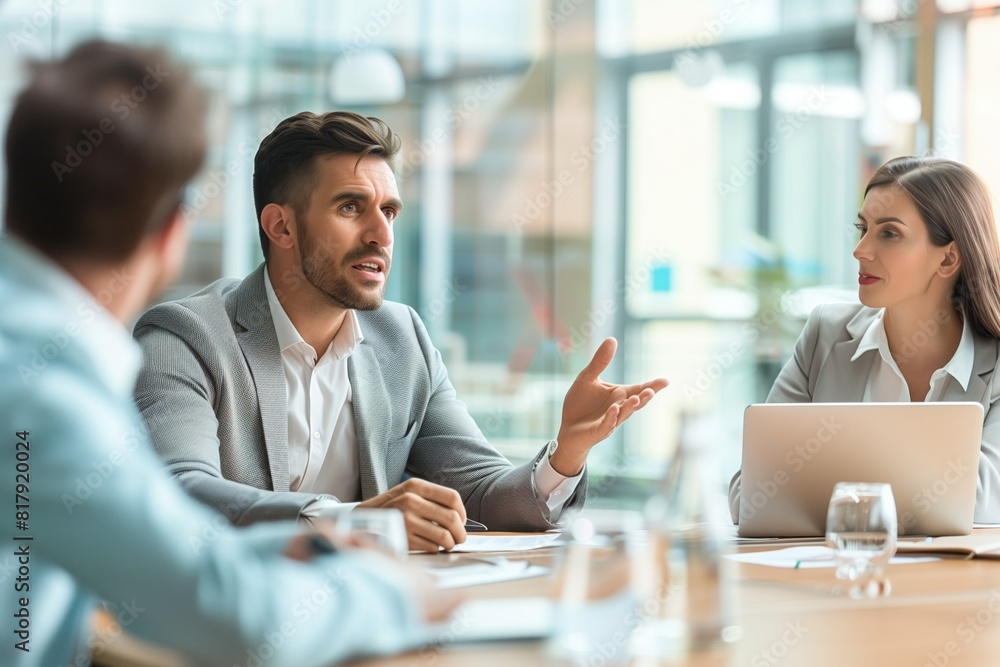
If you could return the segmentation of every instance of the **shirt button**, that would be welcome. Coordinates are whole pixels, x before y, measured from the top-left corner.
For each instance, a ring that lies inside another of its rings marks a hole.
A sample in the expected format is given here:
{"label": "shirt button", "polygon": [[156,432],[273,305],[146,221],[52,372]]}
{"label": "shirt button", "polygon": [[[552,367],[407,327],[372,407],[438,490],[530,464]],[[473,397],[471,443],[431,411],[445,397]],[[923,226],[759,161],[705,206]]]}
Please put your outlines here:
{"label": "shirt button", "polygon": [[319,431],[315,431],[312,436],[316,439],[318,439],[322,436],[321,435]]}
{"label": "shirt button", "polygon": [[554,496],[558,496],[562,494],[562,491],[560,490],[555,490],[552,495]]}

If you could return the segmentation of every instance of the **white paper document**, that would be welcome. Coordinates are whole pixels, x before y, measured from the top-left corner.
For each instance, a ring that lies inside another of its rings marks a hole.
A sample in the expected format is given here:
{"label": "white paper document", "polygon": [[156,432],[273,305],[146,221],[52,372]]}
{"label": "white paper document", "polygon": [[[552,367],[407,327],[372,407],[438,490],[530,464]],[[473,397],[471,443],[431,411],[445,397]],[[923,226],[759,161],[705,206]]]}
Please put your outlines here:
{"label": "white paper document", "polygon": [[[833,549],[823,546],[803,546],[782,549],[749,553],[725,555],[728,559],[744,563],[791,569],[831,568],[836,566]],[[894,557],[890,560],[890,564],[929,562],[941,559],[934,557]]]}
{"label": "white paper document", "polygon": [[541,639],[551,634],[554,623],[555,602],[551,599],[539,597],[525,598],[483,599],[466,601],[456,610],[448,621],[429,628],[426,639],[429,643],[448,645],[455,643],[484,642],[517,639]]}
{"label": "white paper document", "polygon": [[758,544],[762,545],[779,544],[825,544],[825,536],[803,537],[740,537],[738,533],[738,525],[728,524],[719,530],[725,537],[726,541],[730,542],[737,545],[753,545]]}
{"label": "white paper document", "polygon": [[432,575],[438,588],[452,588],[508,581],[545,575],[549,572],[549,568],[525,561],[514,561],[503,558],[484,558],[456,557],[442,554],[429,560],[421,562],[421,569]]}
{"label": "white paper document", "polygon": [[502,551],[524,551],[538,549],[552,546],[561,537],[561,533],[547,533],[538,535],[497,536],[493,535],[468,535],[465,542],[456,546],[451,552],[476,553]]}

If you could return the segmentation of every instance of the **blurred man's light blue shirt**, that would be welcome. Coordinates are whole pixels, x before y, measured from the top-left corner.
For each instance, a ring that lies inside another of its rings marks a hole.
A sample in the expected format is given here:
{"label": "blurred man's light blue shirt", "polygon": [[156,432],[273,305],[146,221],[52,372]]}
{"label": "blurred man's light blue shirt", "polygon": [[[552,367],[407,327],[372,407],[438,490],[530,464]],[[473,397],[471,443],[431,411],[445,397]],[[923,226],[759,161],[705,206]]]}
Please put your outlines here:
{"label": "blurred man's light blue shirt", "polygon": [[[230,527],[225,518],[196,504],[169,478],[148,446],[144,426],[132,402],[132,390],[141,361],[138,346],[100,302],[61,269],[17,239],[0,239],[0,472],[0,587],[2,603],[0,665],[51,667],[88,664],[90,616],[98,599],[104,599],[127,633],[186,652],[198,664],[225,665],[283,664],[300,666],[330,664],[355,654],[393,652],[416,644],[423,631],[402,573],[381,558],[344,554],[323,557],[304,565],[280,555],[296,528],[285,524],[266,524],[242,531]],[[17,529],[15,509],[17,432],[28,431],[30,475],[27,493],[27,529]],[[28,598],[29,653],[16,648],[21,597]],[[112,274],[99,297],[113,293],[134,277],[124,273]],[[26,544],[29,548],[28,578],[23,577],[14,551]]]}

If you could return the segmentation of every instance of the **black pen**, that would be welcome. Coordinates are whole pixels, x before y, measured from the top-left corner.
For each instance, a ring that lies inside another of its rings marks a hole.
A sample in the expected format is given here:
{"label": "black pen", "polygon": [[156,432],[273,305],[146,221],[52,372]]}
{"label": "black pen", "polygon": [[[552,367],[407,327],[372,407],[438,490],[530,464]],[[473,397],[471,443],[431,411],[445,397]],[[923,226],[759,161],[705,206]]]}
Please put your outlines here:
{"label": "black pen", "polygon": [[465,524],[465,528],[467,532],[478,532],[487,531],[488,529],[485,525],[477,521],[471,519],[467,519]]}
{"label": "black pen", "polygon": [[309,537],[308,545],[313,555],[328,555],[337,553],[337,549],[325,536],[315,534]]}

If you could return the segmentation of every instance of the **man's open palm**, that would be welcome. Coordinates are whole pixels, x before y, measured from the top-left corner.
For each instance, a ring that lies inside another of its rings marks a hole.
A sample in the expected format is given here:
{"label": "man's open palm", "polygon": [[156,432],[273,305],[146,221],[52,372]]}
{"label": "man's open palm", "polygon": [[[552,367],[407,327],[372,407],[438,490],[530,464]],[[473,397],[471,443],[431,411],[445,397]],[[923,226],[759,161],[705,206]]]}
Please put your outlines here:
{"label": "man's open palm", "polygon": [[603,341],[590,362],[575,379],[564,399],[560,429],[558,437],[559,447],[552,460],[553,468],[565,475],[575,475],[582,466],[588,452],[592,447],[612,434],[614,430],[638,410],[645,406],[656,393],[668,385],[666,378],[658,378],[641,384],[619,385],[601,381],[600,376],[613,359],[617,348],[617,341],[612,337]]}

